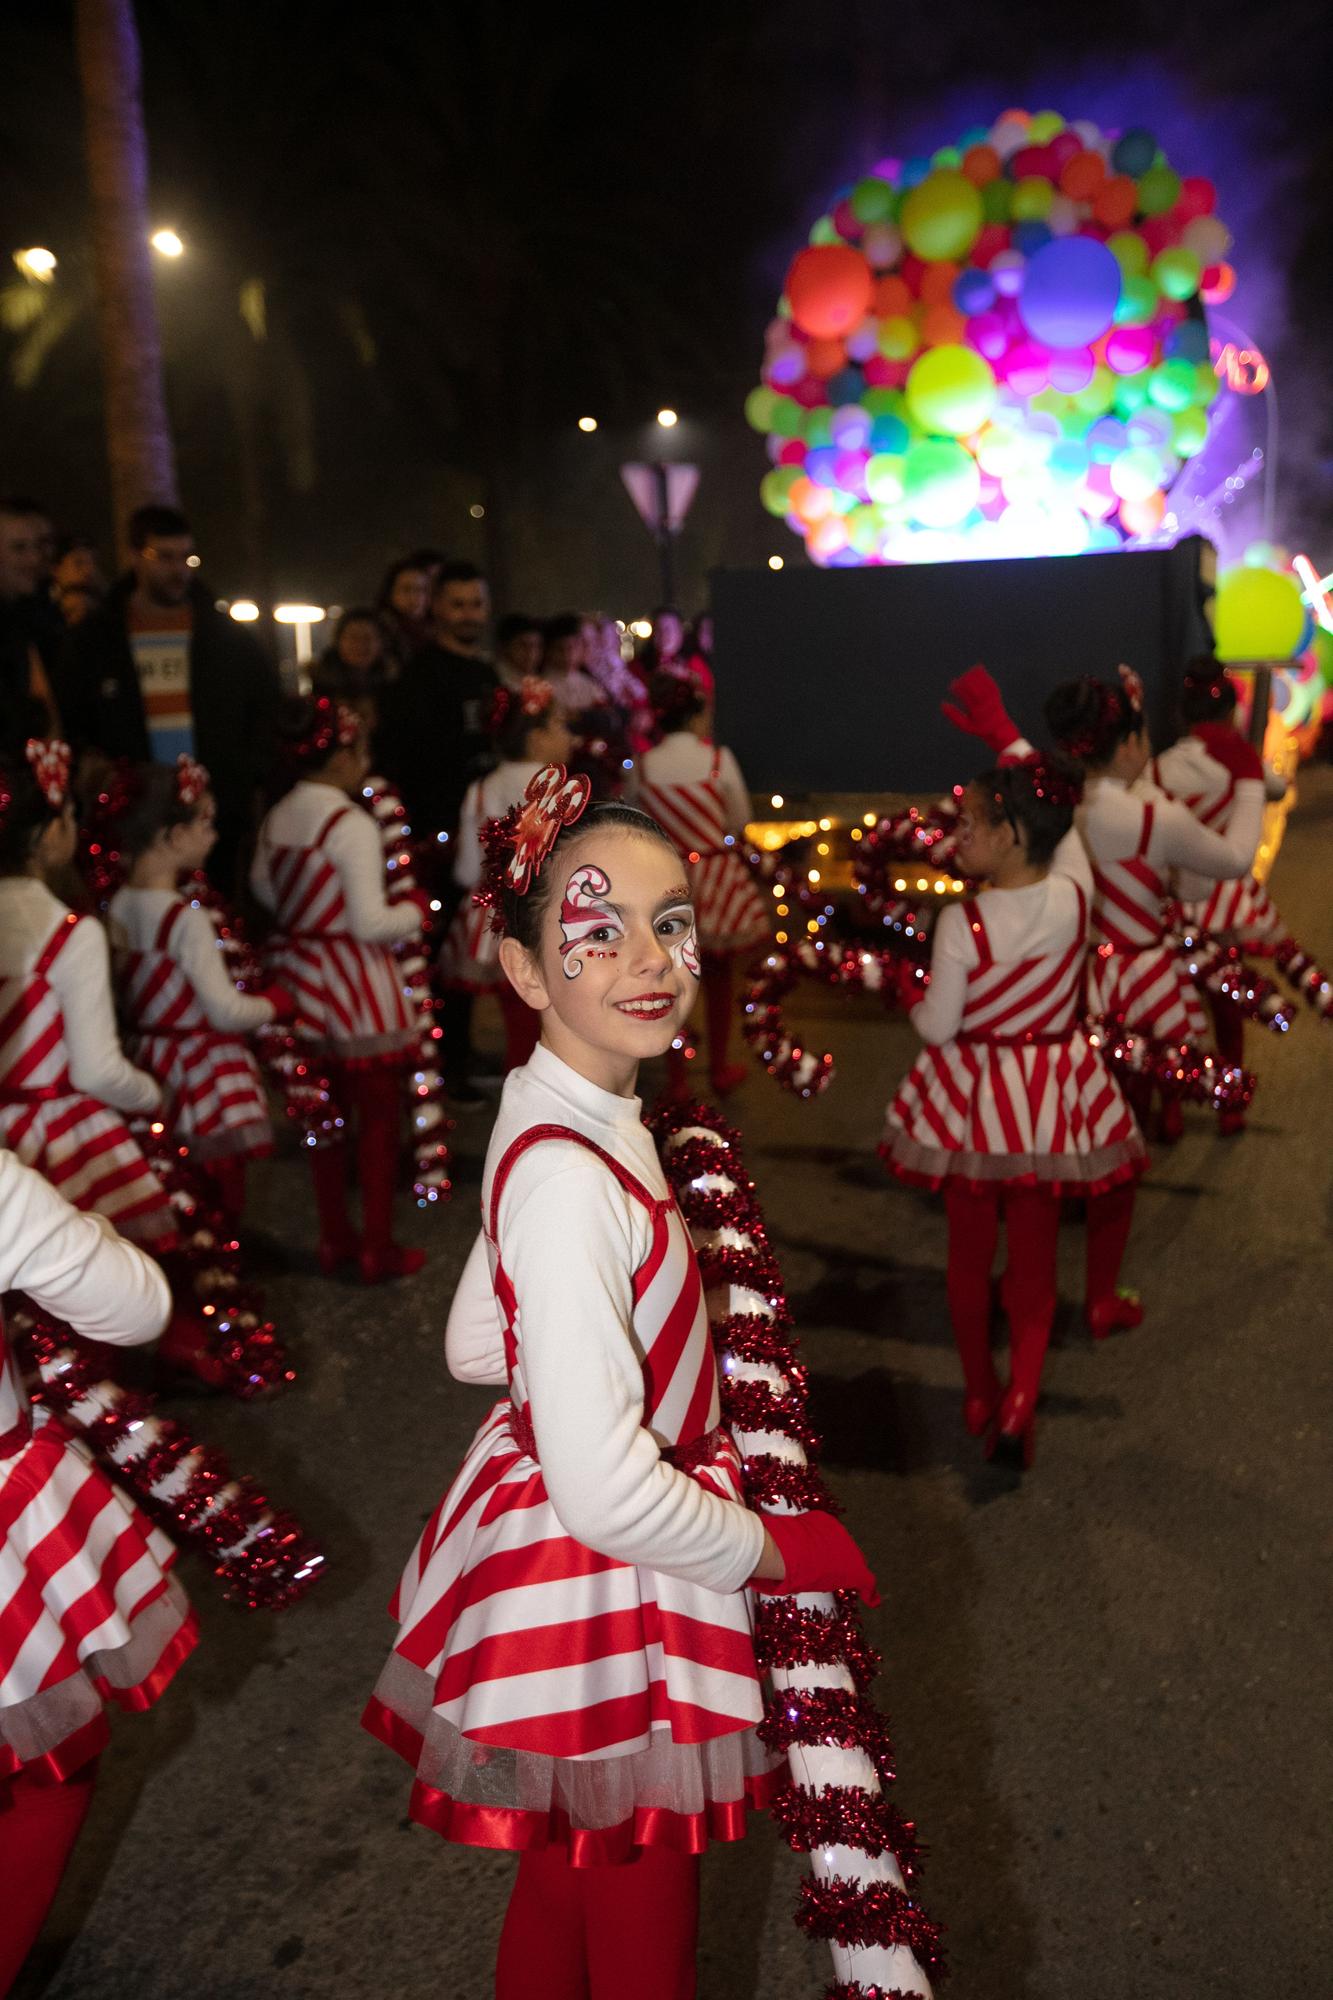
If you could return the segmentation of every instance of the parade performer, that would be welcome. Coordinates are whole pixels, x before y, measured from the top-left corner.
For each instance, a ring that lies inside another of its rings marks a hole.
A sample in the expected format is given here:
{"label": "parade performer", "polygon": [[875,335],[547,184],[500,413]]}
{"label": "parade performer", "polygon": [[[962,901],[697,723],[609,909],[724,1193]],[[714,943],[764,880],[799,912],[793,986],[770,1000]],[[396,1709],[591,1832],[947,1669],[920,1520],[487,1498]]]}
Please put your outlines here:
{"label": "parade performer", "polygon": [[[930,974],[924,998],[915,968],[903,965],[904,1000],[926,1046],[890,1105],[882,1154],[892,1173],[910,1183],[944,1190],[948,1223],[948,1299],[966,1386],[964,1415],[967,1430],[1027,1466],[1033,1458],[1035,1410],[1056,1299],[1056,1252],[1061,1197],[1077,1194],[1088,1201],[1085,1314],[1095,1337],[1141,1320],[1141,1307],[1116,1289],[1132,1216],[1134,1182],[1148,1159],[1142,1138],[1117,1084],[1082,1028],[1081,999],[1089,920],[1091,876],[1072,825],[1078,790],[1067,765],[1033,754],[985,773],[962,793],[956,863],[962,873],[986,887],[942,911],[934,930]],[[1011,1336],[1010,1381],[1002,1393],[990,1356],[991,1271],[1002,1216],[1009,1252],[1002,1290]]]}
{"label": "parade performer", "polygon": [[230,1221],[238,1221],[244,1211],[246,1162],[271,1152],[272,1134],[263,1082],[244,1036],[295,1011],[291,997],[279,986],[254,995],[240,992],[227,972],[217,928],[206,910],[181,892],[180,884],[201,869],[216,840],[213,796],[207,771],[185,756],[173,766],[149,765],[131,773],[110,828],[129,877],[110,902],[109,917],[117,959],[121,1008],[131,1060],[156,1078],[165,1096],[165,1118],[172,1136],[211,1179]]}
{"label": "parade performer", "polygon": [[[1178,710],[1188,732],[1150,764],[1152,783],[1168,796],[1181,802],[1206,826],[1218,831],[1228,830],[1243,798],[1253,799],[1255,785],[1262,783],[1267,801],[1284,797],[1287,782],[1272,772],[1235,727],[1237,693],[1221,662],[1208,655],[1193,659],[1185,673]],[[1197,941],[1205,958],[1213,947],[1288,964],[1300,952],[1265,887],[1252,875],[1220,881],[1183,869],[1174,881],[1188,935]],[[1201,992],[1211,1014],[1220,1060],[1237,1068],[1244,1062],[1244,1016],[1239,1005],[1226,992],[1206,983]],[[1244,1108],[1238,1105],[1221,1110],[1218,1129],[1227,1136],[1244,1130]]]}
{"label": "parade performer", "polygon": [[288,735],[288,774],[295,780],[262,821],[251,877],[252,892],[274,915],[276,928],[265,953],[271,977],[293,996],[301,1019],[309,1028],[311,1052],[330,1070],[337,1098],[356,1122],[363,1230],[355,1231],[348,1206],[348,1165],[346,1140],[309,1149],[319,1219],[321,1268],[328,1274],[355,1260],[366,1283],[414,1274],[425,1261],[423,1252],[396,1244],[392,1229],[407,1070],[416,1055],[420,1026],[390,946],[421,929],[424,899],[419,895],[392,905],[386,898],[382,843],[373,819],[356,802],[370,766],[362,721],[345,704],[320,697],[295,713]]}
{"label": "parade performer", "polygon": [[[195,1618],[171,1570],[176,1552],[56,1418],[32,1410],[0,1321],[0,1785],[0,1996],[9,1991],[50,1907],[91,1800],[100,1755],[108,1740],[107,1705],[142,1712],[158,1700],[196,1644]],[[171,1297],[160,1269],[98,1216],[79,1213],[11,1152],[0,1152],[0,1293],[17,1288],[94,1340],[128,1346],[151,1342],[167,1318]]]}
{"label": "parade performer", "polygon": [[[734,1010],[733,973],[737,959],[770,939],[770,915],[736,844],[750,816],[750,799],[739,765],[730,750],[712,743],[712,704],[691,678],[659,671],[650,687],[660,741],[643,756],[636,774],[634,797],[666,830],[689,869],[700,942],[711,1083],[720,1096],[733,1091],[749,1074],[745,1064],[727,1062]],[[669,1058],[672,1091],[678,1095],[687,1088],[683,1060],[675,1050]]]}
{"label": "parade performer", "polygon": [[[453,870],[455,884],[466,893],[476,890],[485,872],[482,827],[520,804],[530,780],[548,763],[566,763],[575,742],[551,684],[538,676],[525,676],[517,689],[501,689],[495,698],[490,717],[492,740],[500,761],[495,770],[472,783],[463,800]],[[537,1042],[540,1021],[504,975],[499,962],[499,937],[491,923],[491,911],[465,893],[444,940],[439,961],[440,980],[446,989],[496,993],[505,1026],[505,1073],[526,1062]]]}
{"label": "parade performer", "polygon": [[542,1019],[542,1039],[530,1062],[507,1079],[482,1181],[482,1228],[453,1304],[445,1346],[457,1377],[509,1389],[479,1432],[456,1482],[428,1521],[393,1601],[400,1634],[364,1720],[416,1769],[411,1816],[450,1839],[522,1853],[500,1944],[496,1994],[683,2000],[693,1994],[699,1852],[710,1840],[740,1837],[747,1811],[776,1782],[776,1759],[754,1736],[762,1712],[746,1583],[760,1576],[782,1591],[874,1587],[863,1556],[830,1513],[757,1515],[742,1502],[737,1445],[719,1422],[719,1387],[696,1257],[633,1094],[640,1060],[663,1053],[694,1000],[698,966],[689,883],[672,844],[651,818],[617,803],[587,809],[588,785],[554,765],[534,778],[520,807],[488,831],[504,925],[502,968]]}

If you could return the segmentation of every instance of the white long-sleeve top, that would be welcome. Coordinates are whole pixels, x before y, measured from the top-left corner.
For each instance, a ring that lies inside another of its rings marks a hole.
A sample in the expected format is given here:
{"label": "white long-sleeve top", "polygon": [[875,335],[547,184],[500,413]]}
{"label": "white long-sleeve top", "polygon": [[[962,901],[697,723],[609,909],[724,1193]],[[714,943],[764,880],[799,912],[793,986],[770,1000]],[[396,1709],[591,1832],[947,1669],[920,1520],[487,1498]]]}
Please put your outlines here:
{"label": "white long-sleeve top", "polygon": [[[1267,769],[1264,778],[1234,780],[1234,795],[1223,824],[1217,825],[1215,814],[1233,783],[1231,774],[1198,737],[1191,734],[1184,736],[1156,759],[1160,787],[1147,785],[1145,794],[1160,797],[1162,789],[1177,802],[1189,801],[1188,810],[1209,821],[1229,838],[1241,808],[1255,823],[1255,841],[1244,874],[1252,867],[1269,788]],[[1182,866],[1176,880],[1177,892],[1186,903],[1205,901],[1215,880],[1227,878]],[[1133,788],[1139,794],[1143,779]]]}
{"label": "white long-sleeve top", "polygon": [[113,896],[108,915],[116,948],[144,952],[154,949],[164,920],[171,908],[186,904],[185,914],[172,926],[171,955],[179,963],[212,1027],[221,1031],[242,1035],[272,1020],[274,1011],[271,1001],[240,992],[226,972],[221,939],[207,913],[174,890],[124,887]]}
{"label": "white long-sleeve top", "polygon": [[111,1223],[96,1212],[80,1212],[63,1199],[40,1174],[22,1163],[15,1154],[0,1149],[0,1292],[17,1289],[91,1339],[132,1347],[155,1339],[165,1324],[171,1305],[169,1285],[158,1263],[118,1235]]}
{"label": "white long-sleeve top", "polygon": [[528,784],[543,766],[534,761],[505,760],[488,774],[469,785],[462,804],[453,865],[453,879],[462,888],[473,889],[480,883],[485,865],[485,856],[481,841],[481,828],[487,820],[499,817],[521,802]]}
{"label": "white long-sleeve top", "polygon": [[[98,921],[90,916],[77,922],[46,976],[62,1013],[67,1064],[74,1089],[127,1115],[152,1113],[162,1105],[161,1091],[155,1080],[126,1059],[117,1035],[107,935]],[[29,977],[52,933],[68,916],[67,907],[39,880],[32,877],[0,876],[0,977]]]}
{"label": "white long-sleeve top", "polygon": [[363,943],[391,943],[413,934],[421,927],[420,911],[411,900],[389,904],[385,892],[385,862],[380,834],[369,814],[335,786],[312,780],[300,780],[269,812],[262,823],[249,882],[256,899],[272,911],[278,901],[271,873],[271,853],[276,847],[311,848],[339,803],[349,804],[320,849],[337,870],[343,895],[346,932]]}
{"label": "white long-sleeve top", "polygon": [[[1081,872],[1076,864],[1069,871],[1053,869],[1042,881],[1015,889],[985,889],[976,897],[995,965],[1040,957],[1060,960],[1080,935],[1085,935],[1091,902],[1091,872],[1083,858]],[[931,978],[925,997],[909,1012],[912,1026],[927,1044],[942,1045],[957,1036],[965,1009],[969,973],[979,964],[979,953],[962,901],[945,907],[936,922],[932,939]]]}
{"label": "white long-sleeve top", "polygon": [[[566,1533],[601,1553],[725,1592],[740,1589],[757,1567],[765,1540],[762,1521],[743,1505],[720,1498],[665,1460],[645,1422],[643,1358],[635,1342],[633,1281],[651,1246],[651,1215],[584,1146],[547,1140],[520,1156],[500,1194],[497,1232],[500,1258],[516,1294],[522,1374],[547,1493]],[[540,1045],[527,1065],[507,1078],[487,1158],[485,1201],[496,1166],[513,1141],[532,1126],[557,1125],[583,1133],[620,1162],[657,1199],[668,1190],[638,1100],[619,1097],[593,1085]],[[449,1317],[445,1348],[451,1370],[460,1380],[499,1383],[506,1379],[501,1327],[484,1239],[469,1256]]]}
{"label": "white long-sleeve top", "polygon": [[643,756],[628,782],[628,797],[635,799],[643,782],[661,786],[708,782],[715,757],[718,765],[716,781],[724,803],[727,832],[740,833],[752,815],[750,795],[737,760],[730,749],[704,741],[687,730],[672,731]]}

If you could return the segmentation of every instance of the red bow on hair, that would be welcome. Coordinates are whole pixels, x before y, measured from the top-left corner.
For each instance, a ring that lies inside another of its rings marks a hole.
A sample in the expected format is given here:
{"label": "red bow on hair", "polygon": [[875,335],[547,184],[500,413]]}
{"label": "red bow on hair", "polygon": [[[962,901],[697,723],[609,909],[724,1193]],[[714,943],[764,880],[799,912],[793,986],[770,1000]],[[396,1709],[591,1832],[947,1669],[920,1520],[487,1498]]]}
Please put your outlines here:
{"label": "red bow on hair", "polygon": [[178,797],[181,803],[188,807],[195,805],[211,787],[210,775],[206,768],[186,754],[181,752],[176,761],[176,785]]}
{"label": "red bow on hair", "polygon": [[1119,678],[1126,698],[1132,710],[1141,716],[1144,708],[1144,685],[1142,679],[1137,672],[1122,662],[1118,668]]}
{"label": "red bow on hair", "polygon": [[517,691],[503,686],[498,689],[493,699],[488,719],[488,728],[492,735],[498,734],[505,726],[517,706],[526,718],[536,721],[551,708],[555,698],[555,691],[551,683],[538,676],[529,675],[523,677]]}
{"label": "red bow on hair", "polygon": [[57,739],[47,740],[35,738],[28,738],[25,748],[26,756],[40,790],[52,809],[58,809],[63,805],[68,789],[71,764],[71,752],[68,744]]}
{"label": "red bow on hair", "polygon": [[509,839],[511,852],[503,873],[506,886],[519,896],[525,894],[552,848],[562,828],[575,823],[585,811],[591,792],[591,781],[585,776],[568,777],[564,766],[551,763],[533,776],[518,809]]}
{"label": "red bow on hair", "polygon": [[1011,767],[1025,773],[1037,798],[1059,808],[1072,810],[1079,804],[1082,794],[1082,785],[1076,778],[1052,765],[1040,752],[1035,751],[1013,762]]}
{"label": "red bow on hair", "polygon": [[358,741],[361,733],[361,721],[356,711],[343,702],[326,696],[319,696],[313,703],[309,730],[293,748],[298,762],[305,762],[317,757],[326,757],[335,747],[348,749]]}

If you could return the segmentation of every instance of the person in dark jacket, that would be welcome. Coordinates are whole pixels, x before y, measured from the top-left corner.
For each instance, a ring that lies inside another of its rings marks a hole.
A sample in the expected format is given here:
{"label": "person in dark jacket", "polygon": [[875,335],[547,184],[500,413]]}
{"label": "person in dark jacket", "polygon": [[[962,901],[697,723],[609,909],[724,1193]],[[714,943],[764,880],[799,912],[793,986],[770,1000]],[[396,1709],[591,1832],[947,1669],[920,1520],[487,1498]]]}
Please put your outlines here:
{"label": "person in dark jacket", "polygon": [[243,851],[255,821],[258,788],[276,759],[281,693],[277,670],[248,629],[217,610],[211,595],[199,580],[193,537],[186,517],[172,507],[139,508],[129,523],[133,566],[110,589],[101,609],[70,631],[56,692],[64,724],[76,752],[167,763],[183,752],[203,763],[211,773],[219,836],[208,866],[211,877],[225,891],[235,890]]}

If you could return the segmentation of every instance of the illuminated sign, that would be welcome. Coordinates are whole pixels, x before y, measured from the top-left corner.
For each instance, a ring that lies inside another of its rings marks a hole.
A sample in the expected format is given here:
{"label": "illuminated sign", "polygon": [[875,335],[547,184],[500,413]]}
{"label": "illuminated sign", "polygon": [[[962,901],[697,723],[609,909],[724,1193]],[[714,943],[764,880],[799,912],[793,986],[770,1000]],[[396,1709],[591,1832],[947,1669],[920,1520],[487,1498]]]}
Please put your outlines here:
{"label": "illuminated sign", "polygon": [[1210,345],[1215,373],[1234,392],[1246,395],[1260,395],[1269,384],[1271,371],[1265,357],[1256,349],[1239,346],[1233,342],[1222,344],[1214,340]]}

